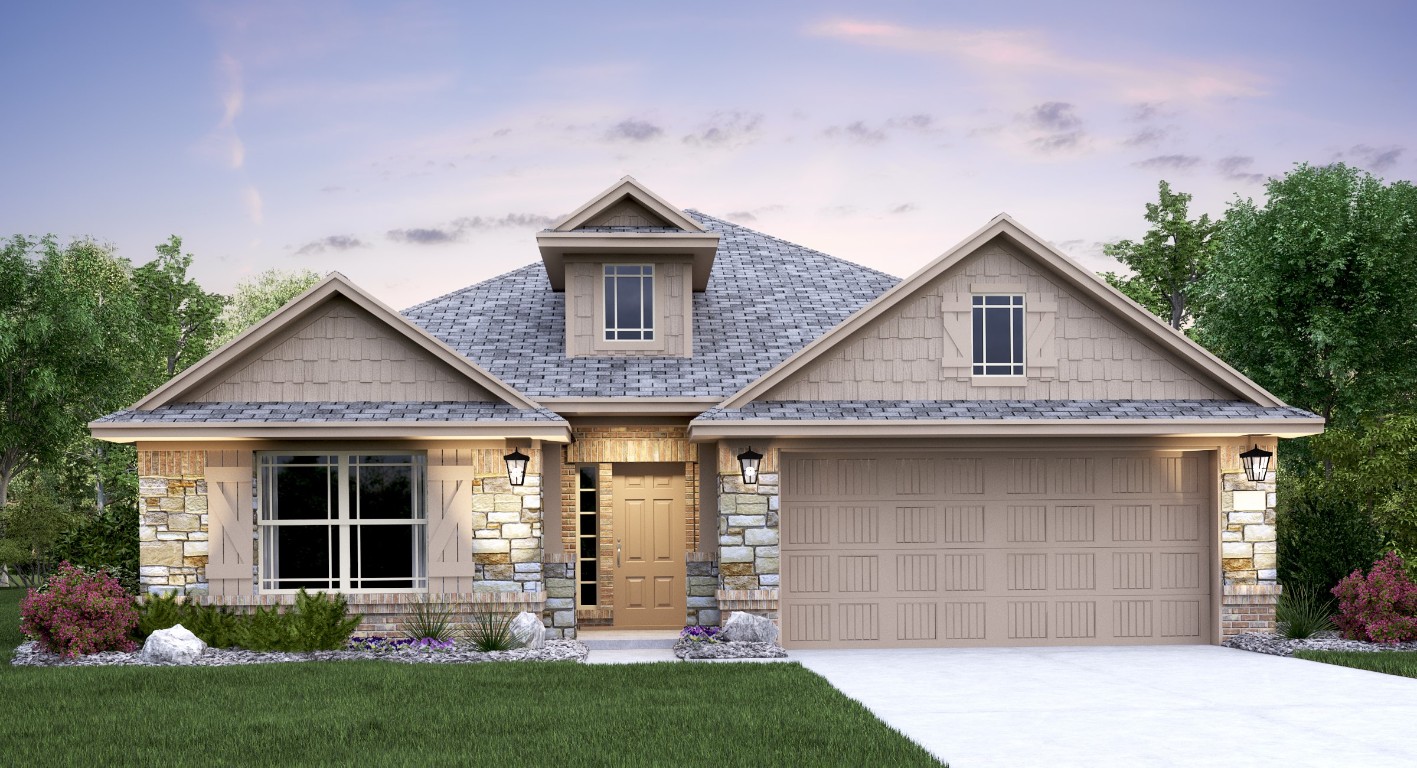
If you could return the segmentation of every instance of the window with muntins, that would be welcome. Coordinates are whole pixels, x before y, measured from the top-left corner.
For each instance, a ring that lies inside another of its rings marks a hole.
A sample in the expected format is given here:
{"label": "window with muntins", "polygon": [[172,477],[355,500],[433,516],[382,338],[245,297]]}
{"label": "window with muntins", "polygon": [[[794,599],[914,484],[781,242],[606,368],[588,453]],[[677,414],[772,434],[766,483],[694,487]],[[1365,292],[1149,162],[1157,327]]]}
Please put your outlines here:
{"label": "window with muntins", "polygon": [[596,465],[583,465],[578,468],[578,558],[579,606],[598,606],[598,506],[597,477],[598,469]]}
{"label": "window with muntins", "polygon": [[654,278],[653,265],[604,265],[604,340],[609,341],[654,341],[654,308],[653,304]]}
{"label": "window with muntins", "polygon": [[341,453],[262,453],[258,455],[258,490],[260,542],[260,579],[263,590],[388,591],[426,589],[426,516],[423,500],[425,458],[419,454]]}
{"label": "window with muntins", "polygon": [[972,374],[978,376],[1021,376],[1025,375],[1024,344],[1024,297],[1020,295],[974,295],[972,300],[973,352]]}

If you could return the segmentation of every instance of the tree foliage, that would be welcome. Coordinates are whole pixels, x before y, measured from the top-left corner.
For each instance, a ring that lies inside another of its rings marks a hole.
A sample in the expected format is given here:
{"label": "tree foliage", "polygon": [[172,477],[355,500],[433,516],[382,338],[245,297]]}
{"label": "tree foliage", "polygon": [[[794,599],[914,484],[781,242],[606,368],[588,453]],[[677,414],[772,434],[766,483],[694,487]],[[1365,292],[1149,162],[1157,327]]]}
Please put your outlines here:
{"label": "tree foliage", "polygon": [[191,254],[182,254],[182,238],[173,235],[168,242],[156,246],[157,258],[134,270],[133,282],[142,316],[150,323],[145,336],[149,343],[143,351],[147,357],[141,368],[140,394],[147,392],[201,358],[211,350],[216,335],[218,320],[227,301],[221,294],[205,292],[187,273],[193,258]]}
{"label": "tree foliage", "polygon": [[238,285],[232,300],[220,317],[218,337],[215,341],[216,346],[227,343],[321,280],[321,276],[310,270],[289,271],[278,269],[270,269]]}
{"label": "tree foliage", "polygon": [[1319,413],[1337,427],[1411,408],[1412,383],[1417,380],[1417,201],[1417,191],[1407,182],[1384,184],[1367,173],[1339,164],[1322,167],[1303,165],[1267,185],[1268,201],[1236,200],[1223,219],[1220,244],[1201,291],[1195,335],[1208,348],[1290,404]]}
{"label": "tree foliage", "polygon": [[1146,204],[1145,220],[1152,225],[1140,242],[1125,240],[1106,245],[1103,251],[1130,268],[1131,276],[1122,276],[1109,272],[1102,275],[1109,283],[1178,330],[1188,327],[1192,319],[1192,306],[1200,282],[1208,270],[1214,248],[1214,234],[1219,224],[1203,214],[1198,220],[1190,220],[1188,208],[1193,196],[1172,191],[1167,181],[1159,182],[1159,202]]}

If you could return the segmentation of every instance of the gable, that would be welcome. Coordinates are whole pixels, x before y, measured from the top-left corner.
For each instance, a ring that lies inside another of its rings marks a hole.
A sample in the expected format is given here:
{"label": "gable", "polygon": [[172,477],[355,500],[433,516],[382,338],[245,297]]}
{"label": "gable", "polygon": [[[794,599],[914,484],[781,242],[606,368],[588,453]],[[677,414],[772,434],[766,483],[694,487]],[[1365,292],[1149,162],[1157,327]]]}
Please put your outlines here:
{"label": "gable", "polygon": [[187,396],[181,402],[336,402],[340,401],[413,402],[494,401],[491,393],[414,343],[391,332],[384,323],[344,297],[333,298]]}
{"label": "gable", "polygon": [[598,227],[676,227],[627,195],[581,225],[577,229]]}
{"label": "gable", "polygon": [[[1109,306],[1084,293],[1008,240],[997,236],[894,302],[859,328],[821,350],[804,365],[751,399],[758,400],[1085,400],[1235,399],[1236,393],[1188,359],[1162,347],[1151,334],[1140,333]],[[970,367],[972,351],[970,296],[981,292],[1024,294],[1026,307],[1025,378],[1021,386],[999,386],[987,378],[973,379]]]}

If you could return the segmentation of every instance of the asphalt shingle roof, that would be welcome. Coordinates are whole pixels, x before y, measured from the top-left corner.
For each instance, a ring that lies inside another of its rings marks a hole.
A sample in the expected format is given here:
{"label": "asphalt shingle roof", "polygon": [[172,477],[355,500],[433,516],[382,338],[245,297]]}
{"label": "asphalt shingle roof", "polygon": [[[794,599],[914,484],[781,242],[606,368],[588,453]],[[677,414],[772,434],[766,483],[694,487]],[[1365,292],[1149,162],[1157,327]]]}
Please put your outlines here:
{"label": "asphalt shingle roof", "polygon": [[853,420],[937,421],[1004,420],[1127,420],[1314,419],[1314,414],[1293,407],[1268,407],[1241,401],[1207,400],[989,400],[960,401],[849,400],[845,401],[758,401],[733,409],[716,407],[699,416],[695,421],[729,421],[762,420],[774,421]]}
{"label": "asphalt shingle roof", "polygon": [[130,409],[116,412],[98,419],[96,423],[262,423],[419,422],[562,422],[561,417],[544,408],[524,410],[508,404],[487,402],[367,402],[291,402],[269,403],[219,402],[170,404],[144,411]]}
{"label": "asphalt shingle roof", "polygon": [[403,315],[530,398],[631,396],[642,397],[728,396],[754,380],[896,284],[898,278],[690,210],[685,213],[721,237],[707,291],[693,294],[693,357],[565,357],[564,293],[552,292],[542,264],[534,264],[405,310]]}

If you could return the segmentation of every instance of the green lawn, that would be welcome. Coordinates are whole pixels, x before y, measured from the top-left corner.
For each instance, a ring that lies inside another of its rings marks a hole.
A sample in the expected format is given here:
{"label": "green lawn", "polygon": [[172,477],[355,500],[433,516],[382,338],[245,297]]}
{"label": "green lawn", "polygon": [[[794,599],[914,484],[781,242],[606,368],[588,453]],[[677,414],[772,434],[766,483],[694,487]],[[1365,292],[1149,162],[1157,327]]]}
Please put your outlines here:
{"label": "green lawn", "polygon": [[[405,665],[375,661],[209,668],[10,668],[0,671],[0,739],[8,765],[443,765],[447,764],[604,766],[684,764],[938,766],[924,750],[896,733],[816,675],[794,664],[677,664],[598,666],[571,664]],[[17,632],[18,590],[0,590],[0,651],[6,655],[20,639]]]}
{"label": "green lawn", "polygon": [[[8,668],[8,661],[11,653],[24,639],[19,630],[19,603],[24,594],[25,590],[17,588],[0,589],[0,667]],[[1,675],[5,669],[0,669]]]}
{"label": "green lawn", "polygon": [[1297,658],[1395,675],[1417,678],[1417,652],[1367,652],[1300,650],[1293,655]]}

